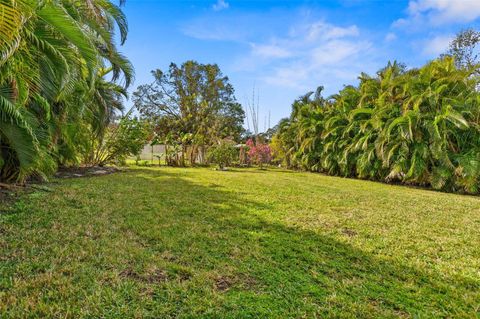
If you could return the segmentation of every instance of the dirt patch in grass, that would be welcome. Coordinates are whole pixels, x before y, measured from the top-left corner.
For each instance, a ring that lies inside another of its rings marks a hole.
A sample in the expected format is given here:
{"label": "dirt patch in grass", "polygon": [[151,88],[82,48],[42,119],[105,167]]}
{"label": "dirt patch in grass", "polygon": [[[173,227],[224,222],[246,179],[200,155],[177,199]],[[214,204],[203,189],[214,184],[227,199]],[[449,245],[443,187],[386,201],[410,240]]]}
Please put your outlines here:
{"label": "dirt patch in grass", "polygon": [[150,283],[164,282],[169,280],[168,274],[164,271],[159,269],[157,270],[156,270],[152,273],[147,276],[146,276],[145,280]]}
{"label": "dirt patch in grass", "polygon": [[184,271],[182,271],[177,274],[178,278],[181,282],[186,281],[191,279],[192,275],[191,273]]}
{"label": "dirt patch in grass", "polygon": [[141,275],[132,269],[128,268],[120,272],[119,276],[124,279],[130,279],[136,281],[138,281],[150,284],[168,281],[170,279],[167,273],[163,270],[158,269],[150,273],[144,274]]}
{"label": "dirt patch in grass", "polygon": [[8,188],[4,188],[0,187],[0,214],[7,212],[13,203],[24,193],[32,190],[22,187]]}
{"label": "dirt patch in grass", "polygon": [[76,178],[94,176],[99,176],[112,174],[121,171],[121,169],[114,167],[106,167],[95,166],[91,167],[76,167],[60,168],[55,175],[55,177],[60,178]]}
{"label": "dirt patch in grass", "polygon": [[124,279],[131,279],[137,281],[143,281],[143,278],[136,272],[132,269],[130,268],[128,268],[120,272],[119,276]]}
{"label": "dirt patch in grass", "polygon": [[342,233],[347,236],[349,237],[353,237],[357,235],[358,234],[355,230],[347,228],[343,228],[345,229],[342,229]]}
{"label": "dirt patch in grass", "polygon": [[214,285],[215,290],[222,292],[228,291],[234,286],[242,287],[244,289],[250,290],[254,288],[257,284],[256,280],[249,276],[240,275],[239,277],[225,276],[219,276],[215,278]]}
{"label": "dirt patch in grass", "polygon": [[11,193],[4,189],[0,189],[0,203],[4,203],[8,201],[12,197]]}
{"label": "dirt patch in grass", "polygon": [[233,283],[233,282],[232,278],[220,276],[222,277],[218,277],[215,281],[215,289],[222,292],[227,291],[229,290]]}

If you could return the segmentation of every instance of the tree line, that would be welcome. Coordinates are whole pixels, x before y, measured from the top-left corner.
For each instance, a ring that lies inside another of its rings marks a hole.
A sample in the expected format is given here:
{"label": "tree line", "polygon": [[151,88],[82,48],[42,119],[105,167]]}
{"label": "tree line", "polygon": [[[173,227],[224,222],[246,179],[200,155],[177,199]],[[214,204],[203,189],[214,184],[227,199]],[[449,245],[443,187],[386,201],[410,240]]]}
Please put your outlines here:
{"label": "tree line", "polygon": [[271,142],[276,159],[286,166],[340,176],[426,186],[446,191],[478,194],[480,189],[480,101],[478,67],[473,48],[479,41],[474,38],[478,33],[467,30],[468,34],[464,31],[453,41],[449,53],[418,68],[408,70],[405,66],[397,62],[389,63],[374,76],[363,73],[359,76],[359,84],[346,86],[339,92],[328,98],[322,97],[322,87],[301,97],[293,103],[291,117],[281,120]]}
{"label": "tree line", "polygon": [[[208,149],[216,150],[210,156],[225,164],[231,161],[234,145],[248,139],[243,125],[245,114],[241,105],[236,101],[234,89],[217,65],[188,61],[179,66],[172,63],[167,71],[154,70],[152,83],[139,86],[133,96],[134,105],[141,118],[133,118],[129,112],[119,118],[124,109],[123,103],[134,76],[132,64],[117,50],[115,30],[122,45],[126,41],[129,26],[121,9],[122,1],[117,5],[108,0],[70,1],[0,0],[0,43],[0,182],[23,182],[29,178],[45,179],[62,166],[83,164],[96,165],[125,159],[126,155],[137,154],[147,141],[169,147],[166,161],[173,165],[193,164],[209,157]],[[480,108],[478,51],[475,46],[480,42],[480,32],[467,30],[460,33],[452,43],[448,53],[420,68],[408,70],[402,63],[390,63],[373,76],[362,73],[356,86],[348,86],[329,98],[323,98],[321,88],[298,99],[293,103],[291,116],[281,121],[275,130],[270,145],[276,160],[287,166],[342,176],[429,186],[440,190],[479,193],[480,184]],[[254,139],[249,139],[249,156],[261,164],[270,161],[270,148]]]}

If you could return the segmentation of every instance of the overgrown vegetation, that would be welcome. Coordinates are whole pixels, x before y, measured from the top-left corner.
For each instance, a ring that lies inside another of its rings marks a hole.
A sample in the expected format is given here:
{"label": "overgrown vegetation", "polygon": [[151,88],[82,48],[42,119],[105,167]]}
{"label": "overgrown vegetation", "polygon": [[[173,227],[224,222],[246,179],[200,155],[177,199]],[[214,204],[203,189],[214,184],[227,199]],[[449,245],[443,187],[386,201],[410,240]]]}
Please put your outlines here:
{"label": "overgrown vegetation", "polygon": [[92,146],[102,139],[117,110],[123,110],[122,100],[133,77],[133,68],[127,59],[118,52],[114,32],[119,29],[121,45],[126,40],[128,28],[125,16],[117,5],[108,0],[71,1],[1,0],[0,5],[0,120],[0,181],[22,182],[31,175],[45,178],[56,170],[57,165],[77,164],[91,152],[95,151]]}
{"label": "overgrown vegetation", "polygon": [[105,134],[100,140],[95,140],[96,143],[92,149],[92,151],[86,153],[91,157],[84,159],[84,162],[93,165],[98,165],[102,166],[108,163],[116,162],[118,164],[125,164],[127,157],[133,157],[138,155],[143,149],[151,134],[151,127],[148,122],[138,119],[127,114],[127,115],[121,118],[117,123],[109,125]]}
{"label": "overgrown vegetation", "polygon": [[480,231],[480,201],[478,197],[463,196],[308,173],[274,170],[242,169],[219,173],[206,168],[164,168],[141,168],[102,177],[61,180],[49,186],[52,192],[39,191],[24,197],[0,216],[0,312],[4,318],[30,317],[35,318],[287,318],[475,318],[478,314],[480,295]]}
{"label": "overgrown vegetation", "polygon": [[390,63],[374,77],[361,73],[359,86],[347,86],[337,94],[325,100],[321,95],[321,87],[316,94],[310,93],[294,102],[291,117],[280,122],[273,146],[279,160],[290,166],[342,176],[429,186],[439,190],[478,193],[480,186],[480,95],[478,90],[479,80],[475,75],[475,69],[456,67],[454,57],[446,56],[417,69],[407,70],[402,64]]}

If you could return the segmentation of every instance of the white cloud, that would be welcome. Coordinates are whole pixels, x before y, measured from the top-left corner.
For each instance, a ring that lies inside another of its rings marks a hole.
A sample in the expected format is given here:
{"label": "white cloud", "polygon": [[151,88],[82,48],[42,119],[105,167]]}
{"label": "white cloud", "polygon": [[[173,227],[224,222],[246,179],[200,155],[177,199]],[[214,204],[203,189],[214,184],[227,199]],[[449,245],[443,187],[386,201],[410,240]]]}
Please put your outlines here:
{"label": "white cloud", "polygon": [[346,61],[351,58],[354,58],[360,50],[369,48],[370,44],[365,42],[338,40],[333,40],[313,49],[311,57],[312,57],[311,61],[314,65],[318,66],[333,65],[341,63]]}
{"label": "white cloud", "polygon": [[277,22],[278,18],[273,11],[268,17],[245,15],[235,16],[235,23],[232,23],[232,15],[218,15],[191,21],[181,29],[186,35],[204,40],[233,41],[241,46],[246,45],[248,49],[247,53],[239,51],[238,57],[231,62],[232,71],[239,72],[245,76],[251,76],[261,82],[283,89],[290,88],[300,92],[314,88],[318,85],[330,86],[336,88],[355,82],[359,73],[363,71],[372,72],[381,66],[376,62],[375,50],[369,40],[365,38],[358,26],[351,24],[344,25],[330,23],[324,20],[310,20],[310,16],[302,12],[294,19],[288,13],[289,21],[301,21],[296,24],[288,25],[278,23],[272,34],[271,22],[264,29],[262,22],[266,20]]}
{"label": "white cloud", "polygon": [[255,44],[251,44],[252,48],[252,53],[253,55],[258,56],[265,58],[284,58],[289,57],[293,54],[286,49],[274,44],[268,44],[264,45],[260,44],[261,45]]}
{"label": "white cloud", "polygon": [[384,39],[387,42],[391,42],[396,40],[397,39],[397,35],[394,33],[390,32],[388,33],[387,33]]}
{"label": "white cloud", "polygon": [[443,35],[441,36],[437,36],[424,42],[423,44],[423,48],[422,53],[425,55],[429,56],[436,57],[443,53],[447,50],[449,45],[453,38],[453,36],[451,35]]}
{"label": "white cloud", "polygon": [[431,25],[439,25],[453,23],[468,23],[480,18],[480,0],[410,0],[407,11],[408,15],[406,18],[399,19],[393,23],[393,26],[398,27],[421,25],[426,22]]}
{"label": "white cloud", "polygon": [[306,68],[300,63],[295,63],[288,66],[274,68],[273,73],[265,76],[262,80],[269,84],[277,86],[293,88],[303,91],[311,89],[304,85],[305,80],[308,79],[310,71]]}
{"label": "white cloud", "polygon": [[317,41],[350,37],[357,37],[360,33],[358,27],[355,25],[344,27],[334,25],[326,22],[322,20],[311,23],[306,23],[298,25],[292,27],[289,33],[289,38],[302,38],[303,40],[312,42]]}
{"label": "white cloud", "polygon": [[[356,25],[345,26],[338,26],[322,21],[317,21],[312,23],[299,25],[292,27],[287,35],[273,39],[265,43],[259,43],[252,45],[250,56],[243,64],[249,66],[252,70],[263,68],[268,70],[262,78],[267,84],[304,90],[328,82],[344,81],[348,83],[355,81],[356,77],[364,66],[364,61],[369,60],[368,54],[373,50],[371,43],[360,38],[360,31]],[[258,55],[267,59],[258,60]]]}
{"label": "white cloud", "polygon": [[216,11],[220,11],[229,8],[229,3],[224,0],[219,0],[211,7]]}
{"label": "white cloud", "polygon": [[310,41],[315,41],[321,39],[327,40],[359,35],[359,31],[357,26],[353,25],[348,27],[340,27],[329,24],[322,21],[319,21],[308,26],[307,32],[306,39]]}

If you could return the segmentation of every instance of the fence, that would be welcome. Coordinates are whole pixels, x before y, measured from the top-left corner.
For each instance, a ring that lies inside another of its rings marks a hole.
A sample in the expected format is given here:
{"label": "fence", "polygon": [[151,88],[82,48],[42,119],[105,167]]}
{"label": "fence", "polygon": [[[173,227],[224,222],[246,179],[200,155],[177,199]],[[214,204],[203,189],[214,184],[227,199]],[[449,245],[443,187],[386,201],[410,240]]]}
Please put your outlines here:
{"label": "fence", "polygon": [[[141,152],[138,157],[130,158],[133,159],[139,159],[143,161],[148,161],[151,163],[165,163],[166,157],[166,153],[167,149],[166,145],[162,144],[151,146],[150,144],[146,144]],[[195,160],[197,164],[205,163],[206,159],[202,155],[202,153],[198,153]],[[186,162],[190,161],[189,152],[191,149],[187,147],[185,158]],[[169,151],[169,155],[172,156],[172,146],[168,147]],[[177,159],[181,157],[182,152],[178,152]]]}
{"label": "fence", "polygon": [[[166,159],[166,151],[167,147],[163,144],[156,145],[152,146],[150,144],[146,144],[142,150],[138,157],[129,158],[132,160],[140,159],[142,161],[147,161],[151,163],[165,163]],[[236,146],[239,151],[238,156],[238,164],[243,166],[244,165],[248,165],[248,158],[245,144],[240,144]],[[204,164],[208,162],[205,155],[205,148],[201,153],[197,148],[195,163],[198,164]],[[187,147],[185,157],[187,164],[190,160],[189,154],[192,149],[189,147]],[[172,147],[170,146],[168,146],[170,157],[172,153]],[[180,157],[182,153],[180,151],[177,156]]]}
{"label": "fence", "polygon": [[144,160],[153,161],[158,160],[158,156],[164,156],[165,152],[165,145],[156,145],[152,146],[148,144],[146,144],[141,152],[139,156],[140,160]]}

